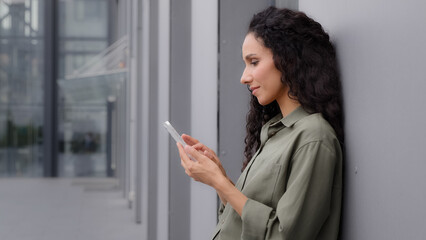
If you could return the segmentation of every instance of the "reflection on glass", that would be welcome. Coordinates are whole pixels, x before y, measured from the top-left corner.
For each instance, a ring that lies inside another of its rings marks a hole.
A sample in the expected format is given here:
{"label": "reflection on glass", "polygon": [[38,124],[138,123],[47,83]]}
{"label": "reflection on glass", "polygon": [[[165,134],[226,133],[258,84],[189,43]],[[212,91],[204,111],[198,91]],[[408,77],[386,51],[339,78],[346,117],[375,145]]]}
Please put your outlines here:
{"label": "reflection on glass", "polygon": [[43,33],[40,27],[43,23],[43,1],[33,0],[20,1],[0,0],[0,176],[43,176],[43,138],[42,134],[43,122],[43,83],[44,79],[43,68],[44,55],[43,50]]}
{"label": "reflection on glass", "polygon": [[108,134],[111,130],[108,126],[108,113],[107,100],[108,96],[116,94],[118,86],[124,81],[125,76],[124,64],[120,70],[109,73],[111,69],[117,68],[118,63],[108,68],[101,68],[97,67],[110,55],[112,49],[117,47],[108,47],[112,39],[109,39],[109,1],[105,0],[77,1],[59,1],[59,67],[58,71],[59,97],[58,111],[59,117],[59,159],[58,170],[59,176],[74,177],[98,177],[107,176],[111,166],[108,162],[108,149],[112,146],[108,145]]}

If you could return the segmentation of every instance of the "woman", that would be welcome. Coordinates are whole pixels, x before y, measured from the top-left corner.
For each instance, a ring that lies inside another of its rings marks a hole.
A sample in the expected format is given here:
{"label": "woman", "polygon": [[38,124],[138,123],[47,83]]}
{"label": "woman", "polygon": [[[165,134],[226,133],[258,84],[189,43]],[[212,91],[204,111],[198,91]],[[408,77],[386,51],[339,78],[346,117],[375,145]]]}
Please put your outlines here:
{"label": "woman", "polygon": [[[189,146],[178,145],[182,165],[189,176],[214,188],[222,201],[219,220],[213,239],[310,239],[336,239],[338,235],[341,205],[342,183],[342,155],[341,146],[343,139],[341,91],[334,49],[321,25],[300,12],[271,7],[253,16],[242,47],[242,56],[246,66],[241,78],[241,83],[247,85],[252,94],[251,107],[247,117],[247,131],[243,172],[235,185],[228,179],[219,159],[214,152],[188,135],[181,136]],[[191,161],[186,154],[190,155],[197,161]]]}

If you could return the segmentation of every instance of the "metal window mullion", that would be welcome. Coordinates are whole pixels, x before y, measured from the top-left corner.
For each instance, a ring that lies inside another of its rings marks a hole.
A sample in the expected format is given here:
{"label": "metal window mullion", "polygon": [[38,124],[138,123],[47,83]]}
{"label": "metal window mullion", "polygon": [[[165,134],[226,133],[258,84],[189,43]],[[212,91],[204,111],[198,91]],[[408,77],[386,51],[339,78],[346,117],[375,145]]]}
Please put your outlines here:
{"label": "metal window mullion", "polygon": [[128,53],[127,60],[128,70],[125,84],[126,90],[126,136],[126,148],[125,152],[126,164],[126,191],[128,202],[128,207],[132,208],[133,201],[132,190],[132,185],[131,162],[131,149],[132,151],[131,144],[132,143],[131,134],[132,129],[131,126],[132,123],[131,118],[131,110],[132,112],[131,103],[131,84],[133,75],[132,74],[132,56],[133,52],[132,37],[132,1],[124,1],[125,4],[126,22],[125,26],[127,26],[126,32],[128,41]]}
{"label": "metal window mullion", "polygon": [[130,7],[131,14],[130,33],[130,43],[132,48],[130,52],[129,51],[131,61],[130,64],[130,87],[129,85],[130,93],[130,127],[130,139],[129,143],[130,151],[129,150],[130,156],[129,155],[130,165],[130,179],[131,198],[135,207],[134,206],[135,217],[135,221],[138,222],[137,211],[138,213],[137,205],[136,201],[138,201],[136,192],[137,188],[137,166],[136,166],[138,150],[137,146],[138,130],[138,91],[137,87],[139,76],[139,69],[137,65],[138,61],[139,42],[138,19],[138,8],[139,0],[132,0]]}
{"label": "metal window mullion", "polygon": [[[159,0],[158,15],[158,76],[158,119],[160,123],[170,119],[170,37],[170,0]],[[158,124],[158,161],[157,176],[158,188],[157,221],[157,225],[162,227],[157,227],[157,239],[162,240],[169,239],[169,192],[170,188],[169,181],[169,155],[170,149],[169,140],[169,136],[161,124]]]}
{"label": "metal window mullion", "polygon": [[112,122],[113,117],[112,116],[113,102],[109,98],[106,103],[107,107],[107,131],[106,148],[107,146],[106,153],[106,159],[107,173],[107,177],[113,177],[113,172],[114,172],[113,168],[112,153],[112,125],[113,127]]}
{"label": "metal window mullion", "polygon": [[122,180],[122,188],[123,198],[127,198],[126,185],[126,181],[127,177],[126,172],[127,165],[125,155],[126,133],[125,135],[126,126],[125,122],[126,118],[126,112],[125,103],[126,91],[124,78],[123,80],[120,84],[120,91],[119,95],[120,107],[120,111],[119,118],[120,116],[119,127],[119,139],[120,143],[119,158],[122,165],[122,169],[121,169],[123,177]]}
{"label": "metal window mullion", "polygon": [[149,147],[149,67],[149,0],[144,0],[138,3],[138,43],[137,64],[140,66],[138,72],[138,83],[137,87],[138,91],[138,115],[138,129],[137,146],[138,152],[136,165],[137,169],[136,206],[136,221],[142,223],[143,227],[143,234],[146,235],[147,231],[148,187],[148,169]]}
{"label": "metal window mullion", "polygon": [[150,0],[143,0],[142,17],[142,53],[144,54],[141,62],[142,64],[142,89],[139,89],[142,94],[142,108],[143,118],[142,125],[143,129],[142,148],[143,152],[142,165],[142,195],[143,199],[142,204],[142,223],[144,227],[144,234],[147,234],[148,221],[148,190],[149,184],[148,173],[149,153],[150,149],[149,134],[150,123],[149,125],[149,108],[150,104],[149,99],[150,92],[149,91],[150,76],[149,51],[150,45],[149,41],[150,11]]}
{"label": "metal window mullion", "polygon": [[[124,173],[125,177],[124,188],[123,190],[125,199],[128,200],[129,192],[129,171],[128,150],[129,124],[128,125],[129,119],[128,114],[129,110],[128,105],[128,97],[129,93],[128,89],[128,85],[130,69],[129,64],[130,66],[130,60],[127,54],[126,62],[126,66],[128,70],[122,84],[123,90],[123,96],[122,94],[123,102],[123,106],[124,110],[123,119],[123,152],[122,158],[125,163]],[[127,26],[128,26],[127,22],[128,18],[127,9],[127,5],[130,1],[119,1],[120,9],[119,13],[118,18],[120,22],[119,28],[123,29],[119,36],[127,36],[127,45],[128,53],[131,48],[129,44],[130,40],[129,39]],[[131,205],[127,205],[130,207]]]}
{"label": "metal window mullion", "polygon": [[110,102],[112,103],[111,114],[111,157],[112,155],[111,163],[114,174],[119,178],[121,177],[120,174],[120,166],[118,166],[117,161],[117,111],[117,99],[114,97],[110,98],[114,101]]}
{"label": "metal window mullion", "polygon": [[57,177],[57,150],[58,152],[57,145],[58,141],[57,132],[58,127],[57,110],[58,105],[57,92],[58,92],[56,83],[57,71],[57,49],[58,45],[57,21],[57,0],[46,0],[45,3],[44,36],[45,34],[44,43],[44,71],[45,75],[44,100],[43,138],[43,157],[44,177]]}

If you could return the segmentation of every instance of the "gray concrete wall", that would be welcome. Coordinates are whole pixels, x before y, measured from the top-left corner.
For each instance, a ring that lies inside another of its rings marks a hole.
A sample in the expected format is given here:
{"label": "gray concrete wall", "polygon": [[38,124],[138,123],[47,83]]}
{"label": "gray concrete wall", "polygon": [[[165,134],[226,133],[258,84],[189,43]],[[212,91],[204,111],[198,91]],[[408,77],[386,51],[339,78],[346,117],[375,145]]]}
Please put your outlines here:
{"label": "gray concrete wall", "polygon": [[343,239],[424,239],[426,235],[425,223],[426,215],[426,189],[423,185],[426,180],[426,149],[425,102],[426,76],[424,72],[426,65],[426,13],[426,2],[418,0],[401,1],[393,0],[382,1],[352,0],[346,1],[328,0],[324,1],[308,0],[299,0],[299,9],[320,22],[330,34],[337,47],[343,85],[346,128],[345,190],[343,221]]}
{"label": "gray concrete wall", "polygon": [[[193,0],[191,3],[191,104],[189,105],[191,113],[191,135],[216,152],[217,149],[218,123],[218,63],[218,0],[202,0],[204,1]],[[191,180],[189,201],[191,206],[190,221],[190,240],[209,239],[214,231],[216,225],[217,213],[216,191],[212,188],[202,183]],[[182,167],[179,171],[184,174]]]}
{"label": "gray concrete wall", "polygon": [[248,29],[249,22],[253,15],[259,11],[273,4],[271,0],[249,0],[228,1],[220,0],[219,11],[219,145],[218,154],[227,173],[235,183],[241,173],[242,163],[244,159],[244,139],[246,132],[245,128],[246,122],[246,115],[249,109],[250,94],[246,87],[240,83],[241,75],[244,69],[244,63],[242,59],[241,47]]}
{"label": "gray concrete wall", "polygon": [[[191,0],[178,0],[176,1],[170,1],[170,92],[170,104],[170,121],[178,132],[191,134],[191,114],[190,110],[191,100]],[[173,240],[190,239],[190,214],[191,210],[190,201],[190,179],[182,170],[175,141],[170,138],[169,177],[169,239]]]}

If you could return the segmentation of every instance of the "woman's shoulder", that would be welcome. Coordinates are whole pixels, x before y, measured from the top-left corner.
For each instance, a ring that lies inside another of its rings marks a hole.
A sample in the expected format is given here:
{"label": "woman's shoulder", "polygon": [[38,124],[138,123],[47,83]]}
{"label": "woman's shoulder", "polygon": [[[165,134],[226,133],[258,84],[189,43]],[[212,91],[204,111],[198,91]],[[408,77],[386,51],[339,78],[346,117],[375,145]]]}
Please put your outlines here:
{"label": "woman's shoulder", "polygon": [[319,113],[315,113],[307,116],[301,119],[293,126],[295,131],[300,135],[301,144],[309,142],[318,141],[333,145],[336,141],[338,142],[336,133],[332,127],[324,117]]}

